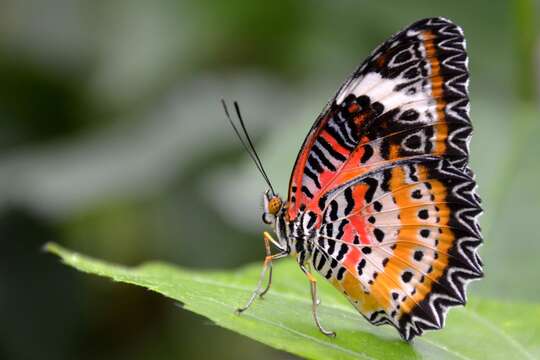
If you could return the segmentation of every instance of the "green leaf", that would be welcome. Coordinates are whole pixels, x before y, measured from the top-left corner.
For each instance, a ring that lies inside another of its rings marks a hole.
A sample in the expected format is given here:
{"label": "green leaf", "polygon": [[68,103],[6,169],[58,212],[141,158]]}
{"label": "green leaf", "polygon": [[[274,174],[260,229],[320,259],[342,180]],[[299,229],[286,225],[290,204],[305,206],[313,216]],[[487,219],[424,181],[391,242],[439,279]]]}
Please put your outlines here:
{"label": "green leaf", "polygon": [[319,281],[321,300],[320,314],[323,325],[337,332],[337,338],[329,338],[319,333],[313,322],[310,309],[311,303],[307,280],[293,261],[285,260],[275,266],[273,287],[263,300],[257,300],[251,308],[241,315],[235,315],[234,310],[246,301],[258,278],[261,266],[255,265],[235,271],[194,271],[156,262],[149,263],[133,268],[120,266],[93,259],[65,249],[55,244],[47,244],[46,250],[61,257],[64,263],[81,271],[144,287],[184,304],[184,308],[213,320],[218,325],[237,332],[266,344],[304,357],[316,359],[480,359],[532,359],[540,357],[540,304],[503,303],[491,300],[474,299],[464,308],[455,309],[450,312],[445,330],[429,333],[409,344],[401,340],[395,330],[389,327],[376,327],[369,324],[350,306],[343,296],[324,281]]}

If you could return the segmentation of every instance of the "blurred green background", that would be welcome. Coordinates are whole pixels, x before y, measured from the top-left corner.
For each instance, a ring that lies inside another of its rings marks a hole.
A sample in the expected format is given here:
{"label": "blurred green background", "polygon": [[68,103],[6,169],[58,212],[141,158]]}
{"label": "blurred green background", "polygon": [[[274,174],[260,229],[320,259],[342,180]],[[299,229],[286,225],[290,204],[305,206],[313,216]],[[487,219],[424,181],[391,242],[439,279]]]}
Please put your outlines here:
{"label": "blurred green background", "polygon": [[202,357],[275,359],[292,357],[214,326],[207,320],[184,311],[159,295],[74,272],[40,250],[45,241],[55,241],[83,253],[132,266],[152,258],[194,268],[231,268],[263,259],[259,198],[266,187],[226,122],[218,99],[239,100],[264,164],[275,186],[283,195],[298,148],[316,116],[344,79],[373,48],[399,29],[420,18],[444,15],[464,27],[470,56],[471,117],[476,130],[472,143],[472,167],[476,171],[485,211],[482,222],[486,244],[481,251],[486,267],[486,279],[471,286],[473,295],[507,300],[540,301],[538,217],[540,213],[540,120],[538,91],[540,62],[538,1],[423,1],[411,2],[353,1],[179,1],[3,0],[0,13],[0,331],[0,359],[177,359]]}

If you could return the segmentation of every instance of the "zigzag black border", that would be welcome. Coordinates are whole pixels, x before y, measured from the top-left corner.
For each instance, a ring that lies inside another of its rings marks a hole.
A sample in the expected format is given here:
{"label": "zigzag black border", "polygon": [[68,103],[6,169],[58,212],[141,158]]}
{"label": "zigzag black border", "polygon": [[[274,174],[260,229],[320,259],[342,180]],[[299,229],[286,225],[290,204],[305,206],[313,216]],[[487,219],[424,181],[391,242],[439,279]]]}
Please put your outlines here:
{"label": "zigzag black border", "polygon": [[466,287],[472,281],[483,277],[482,263],[477,252],[479,247],[482,243],[481,229],[478,223],[478,218],[482,211],[476,192],[476,184],[473,178],[445,160],[439,160],[436,166],[431,169],[430,177],[444,180],[449,191],[446,198],[451,209],[451,216],[449,225],[455,237],[454,245],[449,251],[448,265],[444,273],[432,287],[430,294],[412,309],[411,313],[401,316],[396,327],[405,340],[410,341],[416,336],[421,335],[424,330],[441,329],[444,325],[448,308],[452,306],[465,305],[467,300]]}

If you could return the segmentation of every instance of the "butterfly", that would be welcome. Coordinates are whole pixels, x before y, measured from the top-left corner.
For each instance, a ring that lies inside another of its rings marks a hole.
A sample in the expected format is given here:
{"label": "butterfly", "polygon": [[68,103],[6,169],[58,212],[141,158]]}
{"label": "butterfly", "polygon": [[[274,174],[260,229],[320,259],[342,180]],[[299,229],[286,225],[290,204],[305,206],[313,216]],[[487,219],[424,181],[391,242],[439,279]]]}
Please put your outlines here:
{"label": "butterfly", "polygon": [[[286,201],[276,194],[249,137],[236,102],[235,106],[246,140],[242,140],[239,127],[234,125],[223,101],[228,119],[269,186],[264,195],[263,221],[272,227],[277,239],[264,231],[266,256],[258,285],[246,305],[237,311],[244,312],[258,296],[263,296],[272,285],[272,261],[292,255],[311,284],[312,312],[315,324],[324,335],[335,336],[334,332],[324,328],[318,316],[317,272],[341,292],[366,320],[375,325],[389,324],[396,328],[402,338],[408,341],[428,330],[443,328],[449,307],[466,304],[468,283],[483,276],[482,262],[477,252],[483,240],[477,219],[482,211],[473,173],[469,167],[469,145],[472,129],[469,113],[468,82],[468,59],[462,30],[449,20],[440,17],[420,20],[394,35],[375,50],[343,84],[318,117],[304,141],[293,167]],[[271,253],[272,244],[279,252]],[[268,273],[267,285],[262,286]]]}

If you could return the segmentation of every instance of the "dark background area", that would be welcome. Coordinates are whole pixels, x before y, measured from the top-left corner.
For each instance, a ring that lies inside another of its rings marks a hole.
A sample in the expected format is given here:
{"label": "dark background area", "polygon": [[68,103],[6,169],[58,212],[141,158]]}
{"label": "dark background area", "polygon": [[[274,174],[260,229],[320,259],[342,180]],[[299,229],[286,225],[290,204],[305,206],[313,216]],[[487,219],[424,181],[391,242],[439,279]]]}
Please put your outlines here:
{"label": "dark background area", "polygon": [[170,300],[144,290],[77,273],[41,250],[44,242],[53,241],[80,252],[130,266],[156,259],[187,267],[222,269],[262,260],[264,253],[261,235],[260,204],[265,185],[225,121],[219,99],[239,100],[260,154],[274,185],[283,195],[297,151],[314,119],[344,79],[375,46],[414,20],[430,16],[445,16],[463,27],[468,43],[471,77],[471,117],[475,128],[471,159],[486,212],[481,220],[486,243],[481,251],[486,267],[486,279],[471,286],[473,296],[507,300],[540,301],[538,217],[540,213],[540,120],[538,91],[540,60],[538,1],[419,1],[415,2],[335,1],[172,1],[6,0],[0,10],[0,338],[0,359],[72,359],[275,358],[291,357],[213,325],[207,320],[182,310]]}

